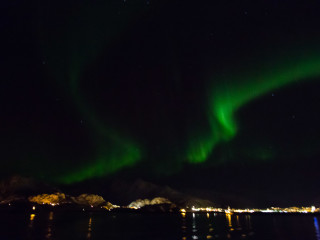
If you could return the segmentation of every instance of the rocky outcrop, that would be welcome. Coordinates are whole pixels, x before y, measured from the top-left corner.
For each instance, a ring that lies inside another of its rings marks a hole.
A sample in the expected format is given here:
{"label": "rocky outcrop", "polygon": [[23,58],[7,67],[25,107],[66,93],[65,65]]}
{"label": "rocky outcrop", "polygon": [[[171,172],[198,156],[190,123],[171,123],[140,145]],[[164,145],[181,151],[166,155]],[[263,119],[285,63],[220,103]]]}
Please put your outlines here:
{"label": "rocky outcrop", "polygon": [[28,199],[30,203],[31,202],[39,204],[45,204],[56,205],[64,203],[66,201],[66,197],[64,193],[62,193],[56,192],[58,193],[50,194],[42,194],[34,196],[30,196]]}
{"label": "rocky outcrop", "polygon": [[165,198],[158,197],[151,200],[147,199],[138,199],[134,201],[128,205],[129,208],[133,208],[138,209],[148,205],[152,205],[167,204],[172,204],[172,202]]}
{"label": "rocky outcrop", "polygon": [[71,200],[75,203],[80,205],[96,207],[102,205],[107,202],[101,196],[93,194],[82,194],[77,197],[71,197]]}
{"label": "rocky outcrop", "polygon": [[120,181],[114,182],[112,187],[112,191],[123,199],[127,199],[130,202],[136,201],[136,199],[153,199],[159,197],[167,199],[171,202],[175,204],[179,207],[193,207],[191,206],[202,207],[215,206],[215,204],[208,200],[195,197],[190,195],[184,194],[171,188],[167,186],[161,186],[148,182],[139,179],[131,183]]}

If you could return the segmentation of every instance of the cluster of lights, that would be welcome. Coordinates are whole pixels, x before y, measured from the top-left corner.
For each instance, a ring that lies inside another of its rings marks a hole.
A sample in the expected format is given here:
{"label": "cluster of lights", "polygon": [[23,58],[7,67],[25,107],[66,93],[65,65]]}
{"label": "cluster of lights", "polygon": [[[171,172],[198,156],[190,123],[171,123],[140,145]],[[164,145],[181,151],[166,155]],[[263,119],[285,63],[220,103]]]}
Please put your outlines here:
{"label": "cluster of lights", "polygon": [[[111,205],[106,205],[99,207],[105,209],[109,211],[116,208],[120,208],[121,207],[117,205],[113,205],[109,204]],[[60,204],[58,203],[43,203],[40,205],[46,205],[57,206]],[[36,208],[36,206],[32,206],[32,210],[35,210]],[[92,208],[95,206],[91,205],[89,206]],[[82,210],[85,211],[84,207]],[[135,209],[137,209],[136,207]]]}
{"label": "cluster of lights", "polygon": [[[46,205],[57,206],[60,204],[58,203],[44,202],[43,202],[39,205]],[[35,208],[35,206],[32,207]],[[33,210],[34,210],[34,209],[33,208]]]}
{"label": "cluster of lights", "polygon": [[[222,208],[207,207],[205,208],[198,208],[193,206],[191,209],[191,213],[192,212],[225,212],[226,210]],[[190,211],[190,210],[182,209],[179,211],[184,212]]]}
{"label": "cluster of lights", "polygon": [[265,209],[235,209],[228,207],[227,209],[219,208],[208,207],[204,208],[197,208],[193,206],[191,209],[180,209],[180,212],[184,214],[187,212],[209,212],[224,213],[228,214],[237,213],[318,213],[320,212],[320,208],[316,208],[315,206],[307,207],[291,207],[287,208],[273,207]]}
{"label": "cluster of lights", "polygon": [[[229,214],[238,213],[249,213],[247,214],[254,213],[320,213],[320,208],[316,208],[315,206],[305,207],[292,207],[284,208],[276,207],[272,207],[264,209],[260,209],[256,208],[252,209],[246,208],[248,209],[237,209],[228,207],[227,209],[221,208],[212,207],[208,207],[202,208],[204,207],[197,208],[199,207],[192,206],[190,209],[189,207],[180,209],[181,214],[186,217],[186,213],[189,212],[193,213],[196,212],[201,212],[210,213],[208,212],[221,213]],[[134,209],[136,210],[141,208],[137,206],[120,206],[114,205],[109,203],[109,204],[100,207],[110,211],[115,208],[125,208]],[[55,202],[44,201],[39,204],[43,205],[47,205],[56,206],[60,204],[56,202]],[[32,206],[32,210],[36,210],[36,206]],[[92,208],[95,206],[91,205],[89,206]],[[7,205],[11,206],[11,202]]]}

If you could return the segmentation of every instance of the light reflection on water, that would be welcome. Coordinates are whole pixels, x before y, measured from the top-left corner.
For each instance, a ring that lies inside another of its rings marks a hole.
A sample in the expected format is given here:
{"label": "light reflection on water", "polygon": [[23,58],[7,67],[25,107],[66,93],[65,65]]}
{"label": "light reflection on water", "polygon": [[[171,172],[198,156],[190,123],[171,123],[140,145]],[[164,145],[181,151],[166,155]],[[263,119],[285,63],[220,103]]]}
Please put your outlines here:
{"label": "light reflection on water", "polygon": [[51,240],[52,238],[51,239],[52,235],[52,229],[53,225],[52,227],[53,216],[53,212],[51,211],[49,214],[48,220],[47,231],[46,235],[46,239]]}
{"label": "light reflection on water", "polygon": [[92,217],[89,218],[88,228],[87,239],[91,239],[92,225]]}
{"label": "light reflection on water", "polygon": [[247,215],[234,215],[229,213],[227,214],[214,214],[210,215],[210,213],[189,213],[182,215],[182,230],[183,228],[182,240],[191,239],[247,239],[251,238],[254,234],[251,230],[251,216]]}
{"label": "light reflection on water", "polygon": [[[256,215],[234,214],[200,213],[156,214],[118,213],[95,212],[87,213],[57,211],[43,212],[33,212],[26,215],[21,213],[14,215],[7,214],[0,222],[0,231],[2,235],[1,239],[36,239],[59,240],[79,239],[88,240],[111,239],[158,239],[156,240],[167,239],[191,240],[196,239],[242,239],[265,240],[269,239],[312,240],[320,240],[320,233],[319,218],[311,215]],[[14,232],[9,230],[14,228]]]}
{"label": "light reflection on water", "polygon": [[[301,239],[320,240],[320,229],[317,218],[310,215],[257,215],[235,214],[214,214],[210,215],[209,213],[189,213],[183,217],[182,223],[185,228],[182,240],[193,239],[263,239],[291,239]],[[279,220],[276,225],[272,224],[274,220]],[[188,216],[189,214],[189,222],[188,220]]]}
{"label": "light reflection on water", "polygon": [[317,240],[320,240],[320,234],[319,225],[318,221],[316,217],[314,217],[314,223],[315,229]]}
{"label": "light reflection on water", "polygon": [[34,219],[36,215],[32,213],[31,215],[30,213],[30,217],[29,228],[32,228],[33,226]]}

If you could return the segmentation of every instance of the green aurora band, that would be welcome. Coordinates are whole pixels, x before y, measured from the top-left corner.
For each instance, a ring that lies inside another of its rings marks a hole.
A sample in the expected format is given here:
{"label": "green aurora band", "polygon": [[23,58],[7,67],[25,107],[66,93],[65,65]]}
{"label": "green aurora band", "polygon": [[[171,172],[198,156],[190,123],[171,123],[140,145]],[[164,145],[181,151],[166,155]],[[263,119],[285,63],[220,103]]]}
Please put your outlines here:
{"label": "green aurora band", "polygon": [[[56,79],[66,88],[66,92],[70,94],[81,115],[88,122],[91,129],[96,148],[95,155],[91,160],[77,166],[65,173],[57,173],[57,181],[68,184],[85,180],[90,178],[108,175],[128,166],[132,166],[143,158],[142,146],[122,132],[121,129],[115,129],[112,124],[100,118],[81,91],[81,82],[85,72],[107,49],[113,46],[133,21],[141,16],[145,9],[139,7],[125,10],[119,17],[116,11],[112,11],[113,6],[106,2],[98,4],[93,7],[88,0],[74,14],[71,18],[67,18],[65,26],[61,26],[58,38],[46,39],[45,44]],[[273,55],[269,60],[256,63],[251,67],[247,65],[233,71],[231,66],[226,75],[214,73],[207,87],[207,118],[209,125],[210,131],[197,131],[187,139],[188,145],[184,156],[172,156],[172,161],[195,163],[200,163],[207,160],[217,145],[230,140],[237,134],[238,129],[235,114],[243,106],[254,99],[276,89],[297,81],[306,80],[320,75],[320,56],[319,51],[313,51],[302,49],[302,53],[295,51],[287,51],[275,60]],[[42,31],[47,32],[45,24]],[[260,55],[257,59],[266,59]],[[191,130],[196,126],[189,126]]]}
{"label": "green aurora band", "polygon": [[[303,80],[310,80],[320,75],[320,56],[319,51],[314,51],[309,55],[305,52],[292,58],[292,54],[287,54],[286,57],[279,57],[276,61],[264,63],[256,67],[254,72],[236,71],[239,74],[231,73],[226,75],[215,78],[214,83],[209,87],[210,91],[208,95],[208,110],[207,115],[211,131],[199,137],[195,137],[190,143],[187,155],[189,163],[200,163],[206,161],[216,146],[220,143],[231,140],[237,134],[237,122],[235,116],[236,112],[243,106],[254,99],[269,92],[280,88],[291,83]],[[223,80],[219,83],[217,85],[217,80]],[[249,69],[246,66],[245,70]]]}
{"label": "green aurora band", "polygon": [[71,172],[57,178],[58,181],[67,184],[83,181],[83,180],[95,177],[99,177],[107,175],[125,167],[131,166],[141,159],[141,151],[137,144],[130,140],[122,134],[121,134],[113,128],[103,123],[97,115],[84,100],[78,88],[77,81],[73,80],[72,82],[72,91],[75,102],[82,115],[86,117],[100,141],[95,144],[98,146],[96,159],[88,164],[76,168]]}
{"label": "green aurora band", "polygon": [[[86,1],[74,11],[74,16],[65,18],[65,25],[59,29],[61,34],[59,38],[49,39],[44,40],[50,63],[54,63],[54,74],[56,79],[66,88],[66,92],[70,93],[74,103],[82,116],[89,124],[92,129],[93,140],[95,138],[96,153],[94,157],[86,163],[75,166],[72,170],[65,173],[57,173],[56,181],[66,184],[82,181],[94,177],[101,177],[115,172],[125,167],[133,165],[141,159],[141,147],[131,139],[120,131],[112,127],[110,123],[103,121],[96,113],[83,95],[81,89],[81,82],[84,72],[99,56],[103,52],[111,45],[117,42],[117,39],[134,19],[141,15],[145,9],[138,4],[133,8],[129,10],[123,10],[121,2],[116,5],[108,2],[93,4],[89,1]],[[121,16],[113,9],[117,7],[121,10]],[[47,31],[44,24],[43,32]]]}

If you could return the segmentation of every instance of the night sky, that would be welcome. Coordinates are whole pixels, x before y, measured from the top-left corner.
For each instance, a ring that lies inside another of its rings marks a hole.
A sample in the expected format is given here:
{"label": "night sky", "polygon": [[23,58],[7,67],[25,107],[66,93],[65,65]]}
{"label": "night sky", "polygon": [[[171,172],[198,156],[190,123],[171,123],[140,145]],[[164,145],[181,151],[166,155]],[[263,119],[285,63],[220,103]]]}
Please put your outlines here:
{"label": "night sky", "polygon": [[20,174],[64,184],[70,184],[101,177],[120,175],[134,179],[141,178],[182,189],[194,189],[205,192],[221,192],[248,197],[256,195],[293,200],[297,202],[320,200],[318,171],[320,162],[320,1],[273,0],[263,1],[251,0],[233,1],[117,0],[65,1],[61,2],[45,0],[38,1],[6,0],[1,3],[0,23],[1,37],[0,133],[1,139],[0,175],[4,177],[13,174]]}

